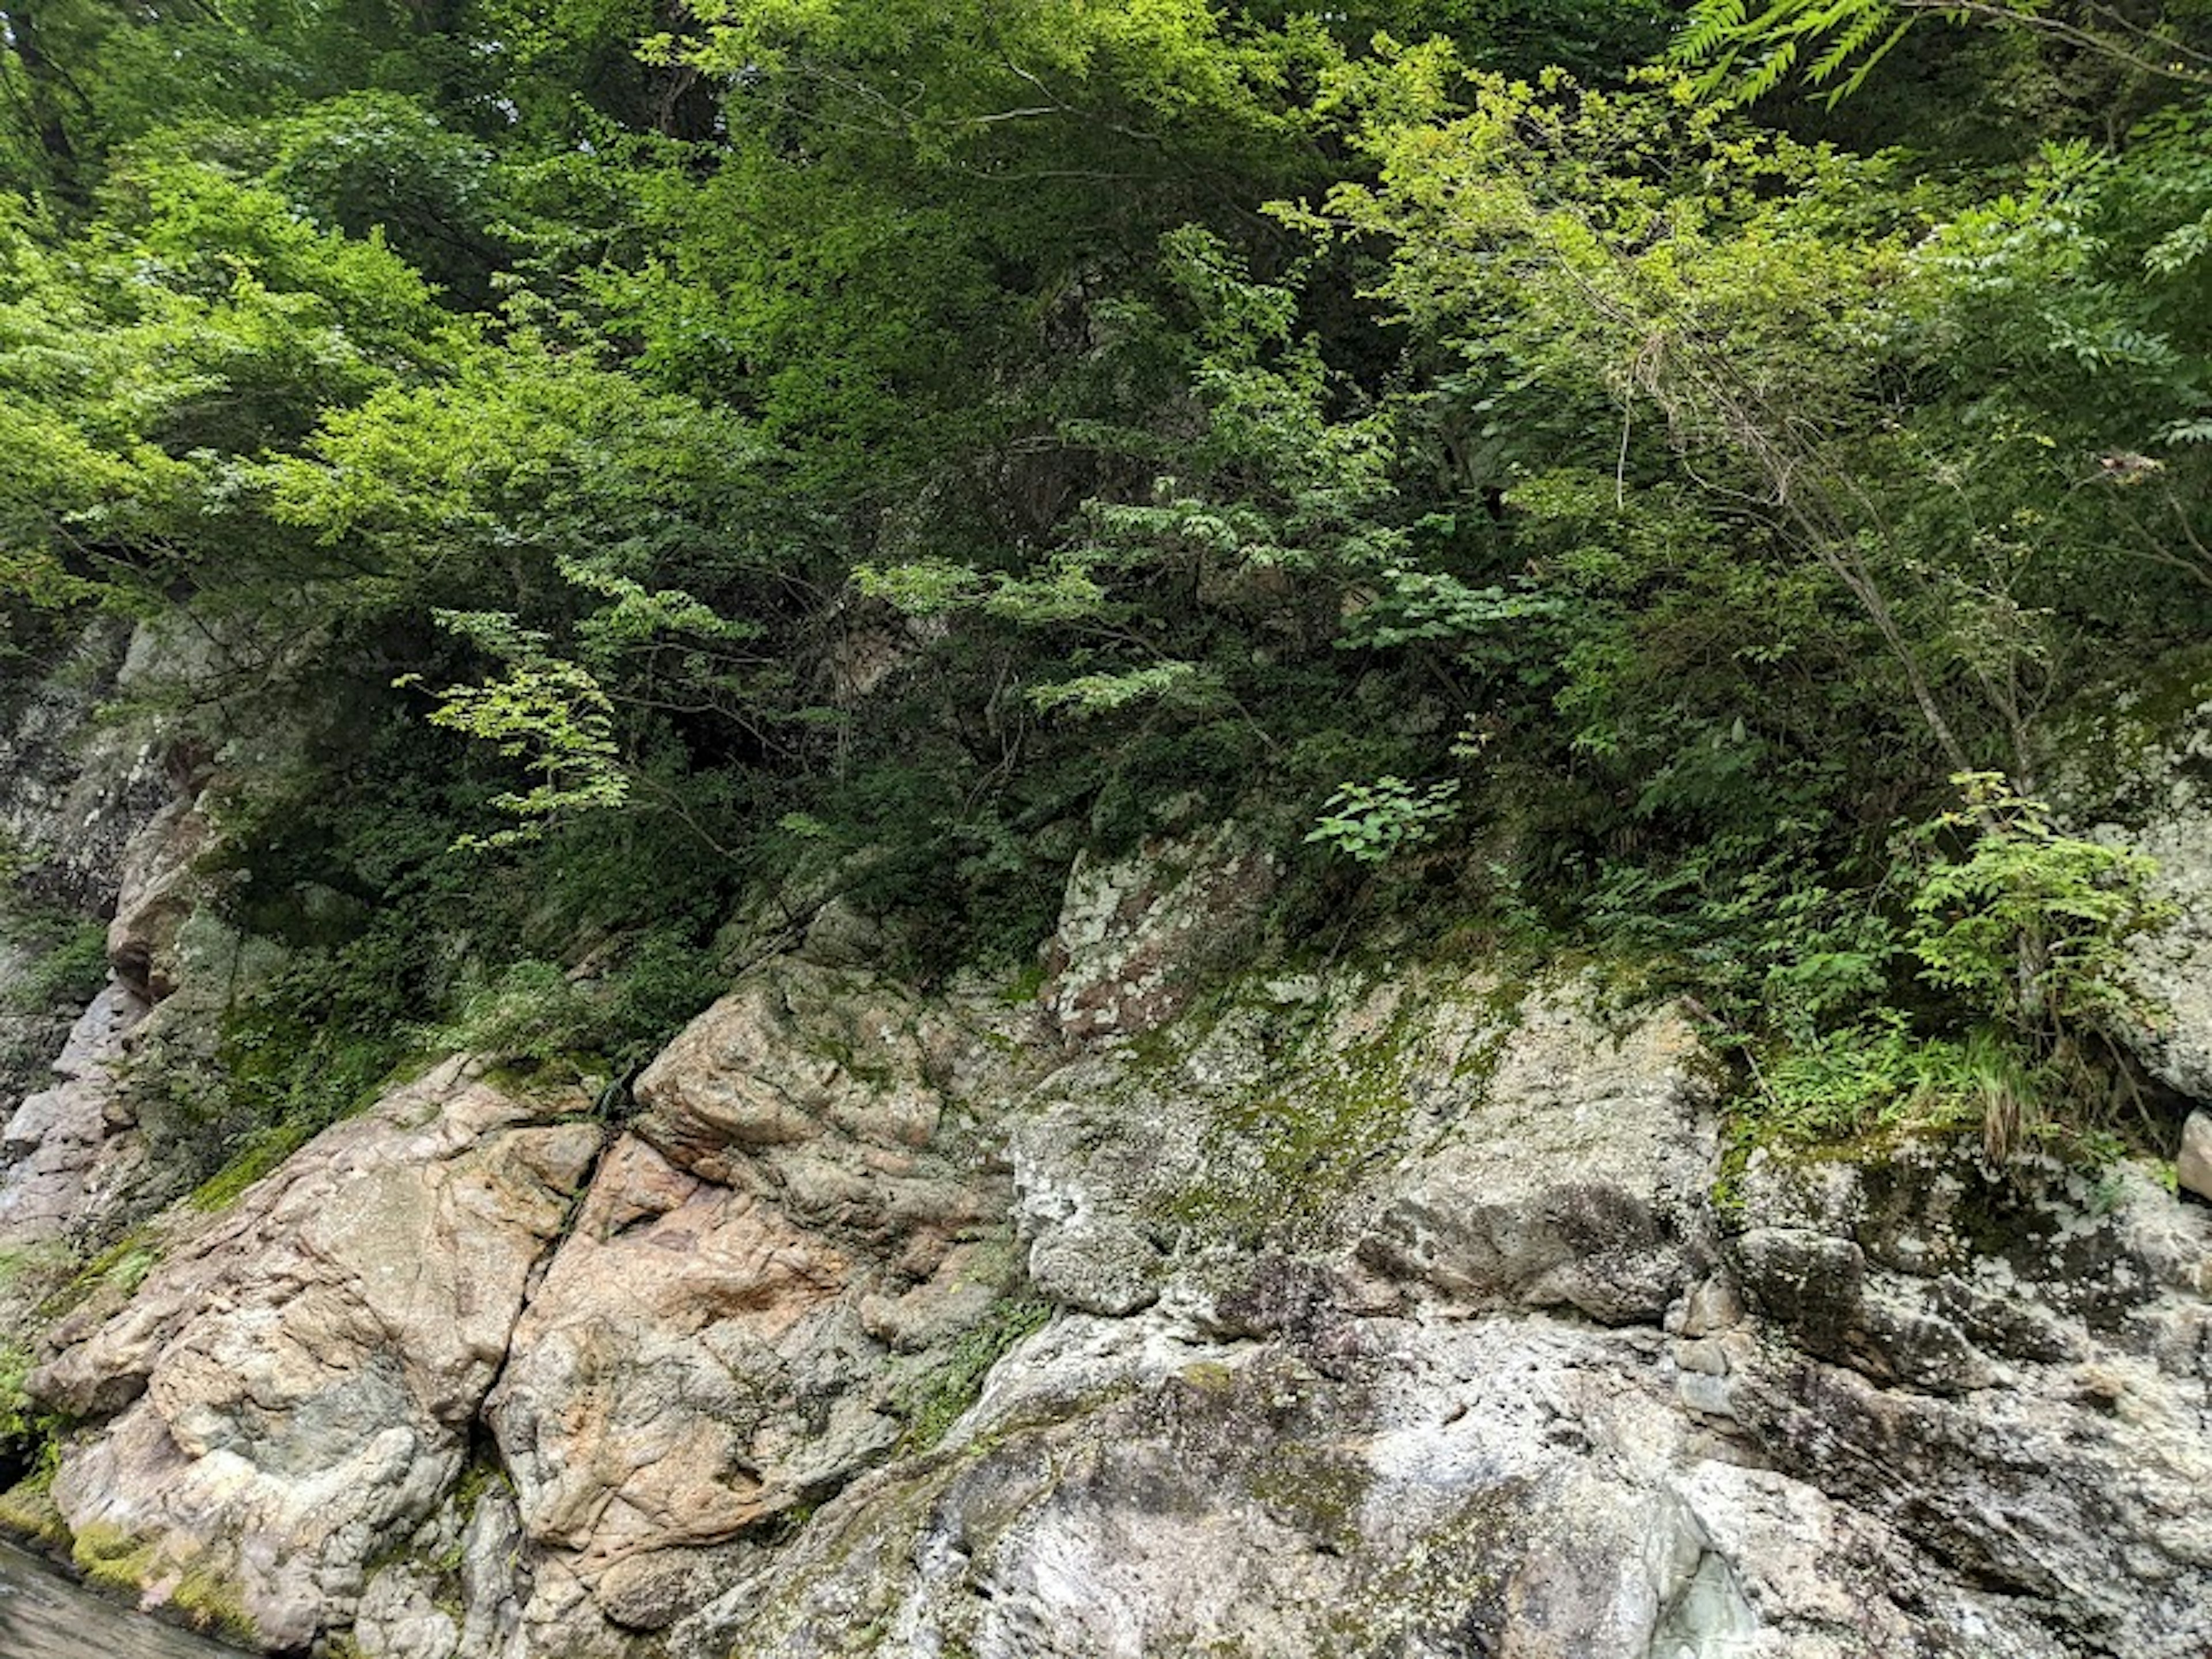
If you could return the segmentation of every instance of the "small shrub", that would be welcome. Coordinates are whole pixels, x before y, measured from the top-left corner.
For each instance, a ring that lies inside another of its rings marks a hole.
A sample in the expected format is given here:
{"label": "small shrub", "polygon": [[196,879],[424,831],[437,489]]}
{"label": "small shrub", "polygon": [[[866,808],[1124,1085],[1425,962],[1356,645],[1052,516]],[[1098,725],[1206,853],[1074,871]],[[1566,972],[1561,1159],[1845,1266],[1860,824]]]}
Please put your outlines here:
{"label": "small shrub", "polygon": [[1325,811],[1305,838],[1309,842],[1325,844],[1363,864],[1380,865],[1407,849],[1434,839],[1457,811],[1458,781],[1453,779],[1419,788],[1396,776],[1384,775],[1370,783],[1346,782],[1330,796]]}
{"label": "small shrub", "polygon": [[423,1047],[469,1051],[509,1062],[538,1066],[587,1057],[617,1072],[644,1062],[726,987],[726,979],[710,951],[672,933],[656,931],[629,945],[596,976],[580,977],[555,962],[529,957],[509,964],[460,996],[453,1018],[423,1035]]}
{"label": "small shrub", "polygon": [[543,1062],[590,1047],[599,1013],[589,990],[572,980],[558,963],[527,958],[512,964],[464,995],[453,1020],[437,1032],[435,1045],[466,1050],[507,1060]]}
{"label": "small shrub", "polygon": [[[2072,1129],[2093,1130],[2116,1100],[2133,1097],[2123,1042],[2130,1031],[2158,1026],[2166,1016],[2136,988],[2129,972],[2130,942],[2169,921],[2173,908],[2152,896],[2155,862],[2139,854],[2062,834],[2051,823],[2044,804],[2018,795],[1995,775],[1961,775],[1966,806],[1937,818],[1923,840],[1971,828],[1972,838],[1962,852],[1936,851],[1911,896],[1908,949],[1920,964],[1919,978],[1965,1006],[1983,1057],[1984,1138],[1991,1157],[2006,1157],[2032,1138],[2047,1105],[2067,1112]],[[2008,1054],[2002,1069],[1989,1060],[1999,1049]]]}
{"label": "small shrub", "polygon": [[33,950],[32,960],[7,986],[1,1000],[9,1012],[31,1013],[82,1007],[97,995],[107,977],[106,930],[97,921],[70,917],[43,917],[12,931]]}
{"label": "small shrub", "polygon": [[[1965,1127],[2000,1099],[2009,1100],[2017,1116],[2022,1102],[2039,1100],[2036,1084],[2014,1052],[1991,1034],[1982,1032],[1963,1041],[1916,1035],[1904,1012],[1887,1008],[1871,1021],[1804,1041],[1774,1055],[1763,1072],[1764,1094],[1760,1127],[1766,1134],[1801,1141],[1844,1139],[1885,1131],[1922,1131]],[[2024,1109],[2030,1119],[2040,1115],[2031,1105]]]}

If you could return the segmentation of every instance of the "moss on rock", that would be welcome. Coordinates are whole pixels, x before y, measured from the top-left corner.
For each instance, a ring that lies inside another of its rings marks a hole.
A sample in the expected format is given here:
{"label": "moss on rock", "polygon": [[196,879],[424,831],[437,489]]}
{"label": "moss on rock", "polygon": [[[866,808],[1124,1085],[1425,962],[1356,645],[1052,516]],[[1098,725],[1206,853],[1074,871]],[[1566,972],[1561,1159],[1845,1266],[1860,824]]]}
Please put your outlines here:
{"label": "moss on rock", "polygon": [[71,1548],[73,1539],[70,1528],[52,1498],[53,1468],[47,1462],[0,1494],[0,1529],[41,1549],[64,1553]]}

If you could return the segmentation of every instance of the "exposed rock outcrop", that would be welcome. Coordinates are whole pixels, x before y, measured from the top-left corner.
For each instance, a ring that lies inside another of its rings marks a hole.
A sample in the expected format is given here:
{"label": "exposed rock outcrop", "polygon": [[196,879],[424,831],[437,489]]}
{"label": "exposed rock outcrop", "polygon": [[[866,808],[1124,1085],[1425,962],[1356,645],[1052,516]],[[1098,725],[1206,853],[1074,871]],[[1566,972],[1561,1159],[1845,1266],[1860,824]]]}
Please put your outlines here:
{"label": "exposed rock outcrop", "polygon": [[2212,688],[2209,679],[2186,693],[2180,707],[2152,708],[2124,702],[2082,722],[2069,749],[2069,767],[2057,792],[2067,816],[2094,838],[2148,856],[2156,866],[2153,890],[2172,908],[2166,922],[2129,942],[2133,986],[2158,1017],[2125,1035],[2147,1070],[2162,1084],[2198,1101],[2212,1100],[2212,701],[2201,701]]}
{"label": "exposed rock outcrop", "polygon": [[2065,1650],[1994,1596],[1955,1583],[1897,1531],[1832,1504],[1815,1486],[1741,1463],[1669,1400],[1672,1367],[1655,1334],[1607,1330],[1538,1316],[1444,1320],[1340,1311],[1336,1341],[1278,1331],[1264,1340],[1219,1343],[1164,1309],[1130,1320],[1069,1319],[1010,1360],[957,1444],[928,1464],[888,1471],[844,1495],[790,1550],[676,1632],[684,1658],[969,1652],[982,1659],[1133,1659],[1154,1654],[1629,1656],[2057,1655]]}
{"label": "exposed rock outcrop", "polygon": [[[198,784],[190,750],[157,714],[103,718],[102,698],[140,690],[164,669],[165,651],[144,632],[128,637],[99,626],[79,641],[68,670],[41,684],[0,736],[0,864],[8,866],[12,889],[0,902],[40,921],[29,931],[61,936],[107,918],[112,960],[120,969],[88,1006],[50,992],[46,1007],[11,994],[0,1060],[0,1249],[52,1242],[101,1243],[168,1195],[149,1164],[124,1081],[123,1064],[155,997],[173,988],[176,930],[191,906],[190,866],[204,843],[205,819],[193,806]],[[0,994],[16,988],[41,969],[40,953],[0,943]],[[0,1334],[21,1310],[0,1310]]]}
{"label": "exposed rock outcrop", "polygon": [[1742,1427],[1771,1465],[1819,1485],[1834,1501],[1893,1526],[1965,1580],[2001,1594],[2069,1653],[2186,1656],[2212,1645],[2212,1522],[2200,1499],[2211,1480],[2212,1215],[2182,1206],[2141,1176],[2118,1174],[2098,1184],[2057,1169],[1997,1175],[1967,1156],[1909,1149],[1880,1163],[1753,1168],[1744,1180],[1745,1230],[1731,1245],[1749,1315],[1715,1339],[1721,1376],[1703,1399]]}
{"label": "exposed rock outcrop", "polygon": [[27,896],[94,917],[112,912],[121,881],[125,848],[175,793],[158,723],[147,720],[102,720],[100,705],[120,686],[143,684],[155,648],[109,624],[88,631],[72,652],[64,670],[44,678],[0,733],[0,838],[11,844],[21,866],[15,877]]}
{"label": "exposed rock outcrop", "polygon": [[1985,1168],[1978,1150],[1936,1143],[1820,1160],[1756,1154],[1724,1184],[1706,1057],[1679,1009],[1609,1004],[1594,976],[1516,985],[1487,973],[1377,966],[1246,981],[1191,1006],[1188,956],[1162,946],[1185,1012],[1071,1049],[1062,1009],[1013,1007],[974,988],[923,994],[872,971],[846,928],[838,945],[759,964],[640,1077],[636,1116],[605,1130],[448,1067],[313,1143],[227,1217],[190,1232],[131,1299],[80,1313],[33,1386],[94,1425],[67,1451],[53,1495],[83,1549],[129,1561],[150,1595],[230,1595],[271,1647],[345,1630],[368,1659],[827,1659],[827,1656],[1492,1656],[1492,1659],[2193,1659],[2212,1647],[2212,1212],[2136,1174]]}
{"label": "exposed rock outcrop", "polygon": [[209,846],[210,832],[205,811],[197,796],[187,792],[169,800],[125,847],[116,912],[108,927],[107,953],[116,977],[136,996],[149,1004],[163,1000],[178,988],[178,935],[198,903],[194,864]]}
{"label": "exposed rock outcrop", "polygon": [[1231,822],[1204,831],[1156,837],[1137,854],[1115,861],[1078,857],[1048,952],[1048,975],[1042,1000],[1063,1032],[1078,1039],[1139,1034],[1162,1025],[1188,1006],[1203,964],[1226,959],[1248,939],[1279,877],[1274,855]]}
{"label": "exposed rock outcrop", "polygon": [[1390,1199],[1361,1249],[1367,1260],[1414,1277],[1461,1305],[1568,1307],[1605,1323],[1655,1322],[1711,1257],[1706,1200],[1715,1153],[1711,1124],[1699,1111],[1711,1092],[1697,1069],[1703,1058],[1695,1034],[1673,1010],[1644,1011],[1618,1032],[1607,1032],[1586,1007],[1534,996],[1522,1005],[1484,1082],[1429,1145],[1393,1170]]}
{"label": "exposed rock outcrop", "polygon": [[2201,1110],[2191,1112],[2185,1121],[2182,1139],[2177,1158],[2177,1183],[2183,1189],[2212,1200],[2212,1116]]}
{"label": "exposed rock outcrop", "polygon": [[0,1247],[42,1243],[64,1237],[82,1218],[100,1212],[104,1191],[128,1183],[137,1159],[136,1143],[118,1140],[132,1122],[117,1084],[116,1070],[124,1059],[128,1038],[147,1012],[148,1005],[123,983],[111,983],[78,1019],[53,1067],[53,1085],[22,1100],[0,1134]]}
{"label": "exposed rock outcrop", "polygon": [[234,1613],[271,1649],[294,1648],[352,1619],[371,1559],[407,1538],[465,1468],[472,1424],[503,1362],[525,1293],[600,1150],[599,1127],[562,1120],[587,1102],[519,1097],[483,1083],[457,1060],[319,1138],[224,1214],[179,1241],[118,1314],[101,1321],[97,1303],[65,1322],[32,1388],[55,1408],[106,1421],[64,1452],[52,1498],[87,1556],[160,1602],[186,1592]]}
{"label": "exposed rock outcrop", "polygon": [[786,957],[768,964],[697,1021],[638,1081],[645,1109],[612,1150],[515,1333],[514,1357],[488,1409],[537,1559],[529,1621],[555,1620],[565,1644],[619,1649],[619,1631],[661,1629],[714,1591],[707,1560],[833,1493],[908,1437],[957,1345],[988,1321],[1020,1279],[1006,1236],[1007,1181],[988,1127],[1002,1114],[1012,1067],[976,1013],[921,1001],[866,973]]}

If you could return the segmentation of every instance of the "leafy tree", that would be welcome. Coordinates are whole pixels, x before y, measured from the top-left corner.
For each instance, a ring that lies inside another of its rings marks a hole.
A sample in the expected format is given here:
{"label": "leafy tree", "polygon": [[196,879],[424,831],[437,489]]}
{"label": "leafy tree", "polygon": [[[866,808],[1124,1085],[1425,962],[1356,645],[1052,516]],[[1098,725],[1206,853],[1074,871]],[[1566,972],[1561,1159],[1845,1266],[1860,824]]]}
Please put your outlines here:
{"label": "leafy tree", "polygon": [[1830,106],[1855,93],[1915,28],[1932,16],[1956,23],[1968,21],[2021,31],[2073,51],[2110,61],[2140,76],[2196,88],[2212,87],[2212,45],[2194,8],[2159,8],[2147,17],[2102,4],[2046,4],[2036,0],[1777,0],[1759,9],[1740,0],[1697,0],[1674,49],[1677,59],[1704,67],[1703,87],[1744,101],[1759,99],[1795,75],[1808,88],[1823,88]]}
{"label": "leafy tree", "polygon": [[[1912,4],[1696,6],[1677,47],[1706,82],[1643,70],[1668,19],[1641,0],[1390,0],[1332,10],[1182,0],[878,0],[234,3],[155,9],[40,0],[0,30],[0,620],[17,692],[90,606],[207,631],[242,665],[188,713],[210,750],[283,725],[302,735],[228,800],[232,921],[284,961],[244,990],[206,1061],[263,1154],[369,1085],[405,1042],[484,1041],[548,1064],[635,1059],[716,983],[712,936],[748,890],[845,883],[945,951],[1027,956],[1078,853],[1233,809],[1292,855],[1283,926],[1396,903],[1423,921],[1594,941],[1667,964],[1826,1125],[1997,1079],[2062,1092],[2060,1048],[2140,1013],[2099,998],[2140,890],[2029,808],[2062,718],[2212,624],[2206,168],[2191,18],[1990,6],[1983,47],[1871,72]],[[1809,74],[1819,92],[1863,86],[1840,115],[1740,97]],[[1960,810],[1950,775],[2002,778]]]}

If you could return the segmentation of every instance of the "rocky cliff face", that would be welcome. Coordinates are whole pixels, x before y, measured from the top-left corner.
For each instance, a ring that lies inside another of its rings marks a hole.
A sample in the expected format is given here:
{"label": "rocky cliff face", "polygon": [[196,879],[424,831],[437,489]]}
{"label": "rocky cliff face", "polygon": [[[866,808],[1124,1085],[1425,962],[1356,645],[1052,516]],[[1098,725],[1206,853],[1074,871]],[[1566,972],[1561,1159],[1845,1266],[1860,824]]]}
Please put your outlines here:
{"label": "rocky cliff face", "polygon": [[[191,1183],[192,1171],[161,1157],[161,1127],[141,1121],[141,1095],[127,1085],[131,1054],[152,1039],[179,1032],[202,1042],[223,996],[246,982],[245,945],[204,913],[199,861],[212,844],[208,802],[225,773],[175,711],[235,671],[218,638],[204,634],[117,633],[94,629],[0,732],[0,867],[11,876],[8,902],[54,924],[91,929],[104,949],[106,983],[80,1006],[67,1006],[36,988],[48,965],[0,933],[0,1255],[66,1246],[93,1255]],[[289,735],[264,733],[228,758],[232,769],[264,757]],[[20,1308],[0,1307],[0,1341],[8,1337]],[[187,923],[198,921],[201,937],[187,940]]]}
{"label": "rocky cliff face", "polygon": [[[172,1209],[142,1236],[146,1261],[44,1334],[33,1395],[74,1422],[50,1486],[9,1498],[98,1571],[278,1651],[353,1651],[371,1659],[714,1659],[732,1656],[1551,1656],[2192,1659],[2212,1650],[2212,1212],[2133,1170],[1990,1170],[1968,1147],[1910,1143],[1837,1159],[1723,1158],[1709,1058],[1680,1010],[1614,1001],[1590,976],[1514,983],[1477,968],[1382,963],[1195,985],[1267,892],[1267,863],[1227,831],[1079,872],[1042,995],[1016,1003],[979,984],[919,994],[868,965],[865,928],[836,927],[752,969],[641,1077],[626,1120],[454,1057],[321,1135],[221,1212]],[[123,978],[81,1023],[58,1085],[15,1114],[0,1193],[65,1229],[76,1199],[41,1172],[76,1144],[105,1052],[159,984]]]}
{"label": "rocky cliff face", "polygon": [[[70,663],[15,711],[0,737],[0,864],[8,866],[21,902],[55,916],[88,920],[114,915],[125,896],[126,866],[161,838],[153,825],[177,799],[160,734],[148,720],[100,723],[97,706],[134,668],[125,639],[102,630],[82,641]],[[135,1157],[117,1140],[129,1127],[107,1082],[148,1003],[137,989],[114,983],[80,1011],[31,991],[42,963],[28,945],[0,938],[0,993],[9,993],[0,1059],[0,1250],[45,1243],[109,1212],[104,1195],[130,1185]]]}

